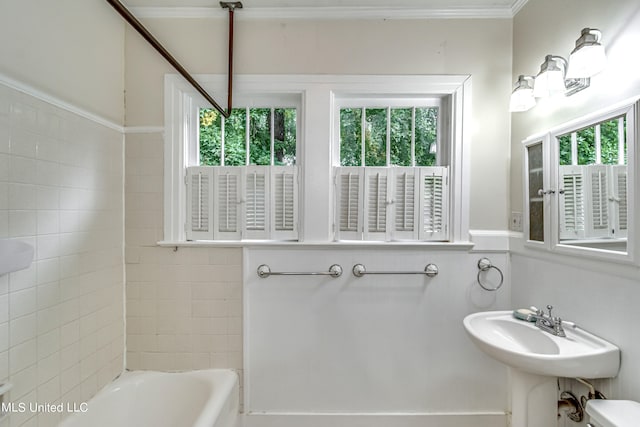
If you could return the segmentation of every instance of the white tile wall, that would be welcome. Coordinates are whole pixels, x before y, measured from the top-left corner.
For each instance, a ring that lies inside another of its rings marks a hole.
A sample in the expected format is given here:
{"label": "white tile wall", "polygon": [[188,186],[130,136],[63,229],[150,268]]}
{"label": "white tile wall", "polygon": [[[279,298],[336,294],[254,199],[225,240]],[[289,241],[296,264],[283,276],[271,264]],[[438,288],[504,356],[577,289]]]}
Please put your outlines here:
{"label": "white tile wall", "polygon": [[[122,371],[124,346],[123,293],[123,139],[122,134],[0,84],[0,238],[18,238],[35,246],[35,260],[28,269],[0,276],[0,380],[14,384],[9,397],[12,402],[56,403],[70,401],[85,401]],[[12,414],[2,426],[54,426],[60,419],[59,414],[36,414],[27,412]]]}
{"label": "white tile wall", "polygon": [[163,238],[163,141],[161,133],[139,134],[131,133],[126,138],[126,216],[127,320],[127,368],[132,369],[144,369],[170,371],[211,368],[230,368],[242,371],[242,249],[206,248],[162,248],[155,244]]}

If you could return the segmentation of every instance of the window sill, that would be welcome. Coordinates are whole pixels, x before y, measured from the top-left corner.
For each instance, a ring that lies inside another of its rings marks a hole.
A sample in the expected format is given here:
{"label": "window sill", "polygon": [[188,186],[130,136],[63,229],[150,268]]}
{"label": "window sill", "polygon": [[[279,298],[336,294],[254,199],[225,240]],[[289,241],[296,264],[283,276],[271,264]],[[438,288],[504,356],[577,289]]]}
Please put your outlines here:
{"label": "window sill", "polygon": [[396,241],[392,242],[374,241],[344,241],[322,242],[318,241],[312,242],[286,241],[248,240],[242,241],[159,241],[157,245],[163,247],[213,247],[222,248],[283,247],[344,248],[387,248],[391,247],[406,248],[418,248],[428,250],[440,250],[469,251],[474,248],[474,243],[469,241],[457,242],[408,242]]}

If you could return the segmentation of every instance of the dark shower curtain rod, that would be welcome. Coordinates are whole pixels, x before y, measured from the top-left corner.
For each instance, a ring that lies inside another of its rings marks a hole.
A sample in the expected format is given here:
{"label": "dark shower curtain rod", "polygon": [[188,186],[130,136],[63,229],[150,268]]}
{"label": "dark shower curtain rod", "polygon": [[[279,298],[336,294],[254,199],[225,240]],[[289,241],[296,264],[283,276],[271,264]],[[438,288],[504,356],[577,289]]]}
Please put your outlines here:
{"label": "dark shower curtain rod", "polygon": [[230,115],[232,107],[233,56],[233,33],[234,11],[237,8],[242,8],[242,2],[220,2],[220,7],[229,9],[229,39],[228,62],[228,97],[227,110],[225,111],[206,91],[176,59],[167,51],[130,11],[118,0],[106,0],[143,38],[175,68],[210,104],[226,118]]}

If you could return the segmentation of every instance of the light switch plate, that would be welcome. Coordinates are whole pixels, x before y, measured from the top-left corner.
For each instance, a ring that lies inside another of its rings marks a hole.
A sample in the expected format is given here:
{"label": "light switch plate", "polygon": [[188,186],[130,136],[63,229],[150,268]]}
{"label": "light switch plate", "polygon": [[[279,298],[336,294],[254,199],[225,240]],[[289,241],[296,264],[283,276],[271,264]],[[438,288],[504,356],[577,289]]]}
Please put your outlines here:
{"label": "light switch plate", "polygon": [[510,228],[512,231],[521,232],[523,231],[523,227],[522,220],[523,219],[522,212],[512,212],[511,215]]}

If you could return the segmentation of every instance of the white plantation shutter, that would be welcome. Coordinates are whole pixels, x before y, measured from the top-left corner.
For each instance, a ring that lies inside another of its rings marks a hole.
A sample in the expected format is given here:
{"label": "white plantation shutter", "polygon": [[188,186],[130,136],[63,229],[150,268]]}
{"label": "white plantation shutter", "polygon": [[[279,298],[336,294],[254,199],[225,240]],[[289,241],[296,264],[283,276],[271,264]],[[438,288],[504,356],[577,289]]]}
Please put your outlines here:
{"label": "white plantation shutter", "polygon": [[392,178],[393,198],[392,209],[393,217],[392,240],[418,240],[418,229],[417,224],[419,216],[419,202],[417,198],[418,193],[417,190],[419,186],[418,181],[420,175],[419,171],[414,168],[394,168],[394,173]]}
{"label": "white plantation shutter", "polygon": [[448,167],[336,167],[336,239],[348,240],[448,240]]}
{"label": "white plantation shutter", "polygon": [[340,167],[336,169],[336,185],[337,203],[336,239],[351,240],[362,240],[363,211],[364,171],[364,168],[358,167]]}
{"label": "white plantation shutter", "polygon": [[448,214],[448,171],[446,167],[425,167],[420,169],[420,217],[421,221],[419,233],[420,240],[448,240],[448,226],[447,222]]}
{"label": "white plantation shutter", "polygon": [[627,237],[627,168],[623,165],[600,165],[560,166],[560,178],[563,192],[560,193],[560,239],[576,239],[609,237],[622,238]]}
{"label": "white plantation shutter", "polygon": [[283,240],[297,239],[298,235],[298,198],[297,200],[298,189],[297,168],[294,166],[277,166],[271,167],[271,185],[273,197],[270,211],[272,214],[272,238]]}
{"label": "white plantation shutter", "polygon": [[611,166],[612,176],[611,180],[612,186],[612,190],[609,199],[612,204],[612,217],[615,221],[616,225],[614,228],[615,232],[613,237],[620,238],[627,237],[628,233],[627,206],[627,165]]}
{"label": "white plantation shutter", "polygon": [[242,233],[240,211],[242,169],[235,167],[214,167],[214,195],[213,199],[215,204],[214,209],[214,239],[227,240],[235,240],[241,238]]}
{"label": "white plantation shutter", "polygon": [[610,228],[608,200],[608,174],[606,165],[585,165],[588,204],[589,208],[587,212],[587,231],[586,235],[590,237],[605,237],[609,235]]}
{"label": "white plantation shutter", "polygon": [[187,170],[187,201],[186,230],[187,240],[213,240],[213,171],[211,167],[189,167]]}
{"label": "white plantation shutter", "polygon": [[244,189],[244,218],[245,232],[244,237],[251,239],[265,239],[269,238],[268,208],[269,204],[269,174],[268,167],[260,166],[245,166]]}
{"label": "white plantation shutter", "polygon": [[365,167],[364,198],[364,240],[389,240],[389,234],[390,228],[388,223],[388,207],[391,201],[390,192],[390,168],[385,168]]}
{"label": "white plantation shutter", "polygon": [[187,223],[186,228],[188,240],[220,240],[261,239],[296,240],[298,236],[298,169],[294,166],[277,167],[270,166],[224,167],[218,166],[187,167]]}
{"label": "white plantation shutter", "polygon": [[559,195],[560,207],[560,239],[577,239],[585,237],[585,223],[584,166],[559,166],[560,178],[562,191]]}

